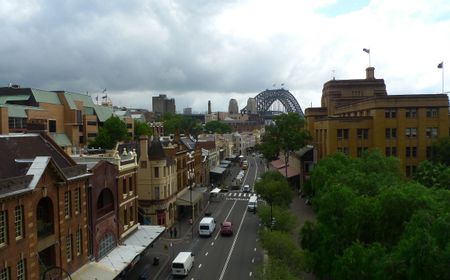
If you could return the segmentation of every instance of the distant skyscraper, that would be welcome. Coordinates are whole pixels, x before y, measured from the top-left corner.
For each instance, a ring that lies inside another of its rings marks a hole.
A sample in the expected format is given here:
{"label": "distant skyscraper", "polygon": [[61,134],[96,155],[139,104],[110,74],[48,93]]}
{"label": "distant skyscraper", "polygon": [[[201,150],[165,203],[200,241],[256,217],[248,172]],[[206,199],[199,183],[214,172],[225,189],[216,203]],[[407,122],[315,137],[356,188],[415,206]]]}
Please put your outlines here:
{"label": "distant skyscraper", "polygon": [[183,109],[183,114],[186,115],[192,115],[192,108],[188,107]]}
{"label": "distant skyscraper", "polygon": [[153,96],[152,99],[152,109],[153,113],[157,116],[161,116],[166,113],[169,113],[176,114],[175,99],[168,99],[166,95],[162,94],[158,95],[160,96]]}
{"label": "distant skyscraper", "polygon": [[212,101],[208,100],[208,114],[211,114],[212,113],[211,106],[211,102]]}
{"label": "distant skyscraper", "polygon": [[257,110],[256,99],[254,98],[248,98],[247,105],[247,113],[250,114],[257,114]]}
{"label": "distant skyscraper", "polygon": [[239,113],[238,104],[236,99],[230,99],[229,104],[228,110],[229,114],[237,114]]}

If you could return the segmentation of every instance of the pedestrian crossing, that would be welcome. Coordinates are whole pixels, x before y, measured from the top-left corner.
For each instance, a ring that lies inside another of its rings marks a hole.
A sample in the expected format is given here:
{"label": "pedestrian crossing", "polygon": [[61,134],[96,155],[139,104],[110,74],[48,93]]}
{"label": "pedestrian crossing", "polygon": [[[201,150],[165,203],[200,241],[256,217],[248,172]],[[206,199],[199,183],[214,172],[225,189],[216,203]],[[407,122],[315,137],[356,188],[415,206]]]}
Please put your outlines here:
{"label": "pedestrian crossing", "polygon": [[233,192],[232,192],[229,192],[224,194],[226,200],[248,200],[252,194],[252,193]]}

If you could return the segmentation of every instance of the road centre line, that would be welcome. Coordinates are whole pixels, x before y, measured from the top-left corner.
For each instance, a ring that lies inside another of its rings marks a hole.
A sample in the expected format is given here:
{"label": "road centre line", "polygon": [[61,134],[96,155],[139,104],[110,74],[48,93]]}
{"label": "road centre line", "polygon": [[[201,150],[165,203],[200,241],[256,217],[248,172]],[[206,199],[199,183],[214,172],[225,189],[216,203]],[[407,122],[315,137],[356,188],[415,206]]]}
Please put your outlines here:
{"label": "road centre line", "polygon": [[205,256],[207,256],[209,252],[207,252],[206,251]]}
{"label": "road centre line", "polygon": [[245,208],[241,221],[239,225],[238,230],[233,241],[232,245],[230,249],[225,263],[219,278],[218,280],[222,280],[223,278],[229,262],[231,255],[232,254],[238,237],[243,224],[243,222],[247,213],[246,209]]}

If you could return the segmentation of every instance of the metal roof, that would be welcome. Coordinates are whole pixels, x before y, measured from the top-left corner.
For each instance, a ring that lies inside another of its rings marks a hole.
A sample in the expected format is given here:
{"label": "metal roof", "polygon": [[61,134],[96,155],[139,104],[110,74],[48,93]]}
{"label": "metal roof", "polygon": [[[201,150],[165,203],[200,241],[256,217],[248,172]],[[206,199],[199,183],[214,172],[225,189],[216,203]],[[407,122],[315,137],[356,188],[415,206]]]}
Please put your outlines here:
{"label": "metal roof", "polygon": [[78,109],[75,104],[75,101],[80,101],[83,103],[83,107],[91,107],[91,109],[95,105],[90,95],[70,92],[65,92],[64,95],[69,105],[70,109],[74,109],[74,110]]}
{"label": "metal roof", "polygon": [[27,118],[27,110],[43,111],[43,109],[36,107],[27,106],[19,105],[3,104],[5,105],[0,105],[0,107],[7,107],[8,109],[8,117],[21,118]]}
{"label": "metal roof", "polygon": [[36,89],[31,89],[33,95],[35,99],[38,103],[48,103],[61,105],[61,102],[56,92],[47,91]]}
{"label": "metal roof", "polygon": [[94,103],[94,109],[99,121],[102,122],[104,122],[113,115],[113,109],[110,107],[108,107],[100,105],[95,105]]}
{"label": "metal roof", "polygon": [[25,101],[29,99],[31,97],[28,95],[15,95],[13,96],[0,96],[0,104],[5,104],[9,101]]}
{"label": "metal roof", "polygon": [[72,144],[68,137],[65,133],[51,133],[50,135],[55,142],[61,147],[67,147],[72,146]]}

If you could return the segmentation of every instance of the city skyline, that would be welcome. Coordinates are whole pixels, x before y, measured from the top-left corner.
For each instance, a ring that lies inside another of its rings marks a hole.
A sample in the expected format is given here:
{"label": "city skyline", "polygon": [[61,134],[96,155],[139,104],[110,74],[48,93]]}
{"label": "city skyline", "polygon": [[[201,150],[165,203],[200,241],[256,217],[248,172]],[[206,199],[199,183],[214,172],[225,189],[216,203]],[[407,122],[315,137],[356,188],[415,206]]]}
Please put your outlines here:
{"label": "city skyline", "polygon": [[[0,67],[0,85],[5,86],[13,84],[46,90],[64,90],[90,94],[93,98],[107,94],[117,106],[151,109],[151,97],[163,94],[176,100],[177,112],[189,107],[195,112],[206,112],[208,99],[212,101],[212,111],[226,111],[231,98],[237,99],[240,111],[245,105],[248,99],[267,89],[284,87],[294,95],[303,109],[312,106],[319,107],[323,84],[334,77],[338,79],[363,79],[369,62],[369,54],[362,49],[370,49],[370,64],[375,68],[375,77],[385,79],[388,94],[441,93],[442,70],[437,67],[440,62],[450,63],[450,39],[445,36],[450,27],[450,7],[443,1],[353,1],[349,3],[342,1],[254,1],[151,1],[134,1],[125,3],[93,2],[88,5],[70,0],[56,6],[49,1],[34,1],[16,2],[7,0],[2,3],[0,36],[5,39],[0,48],[3,58]],[[446,75],[443,82],[450,86],[450,78]]]}

